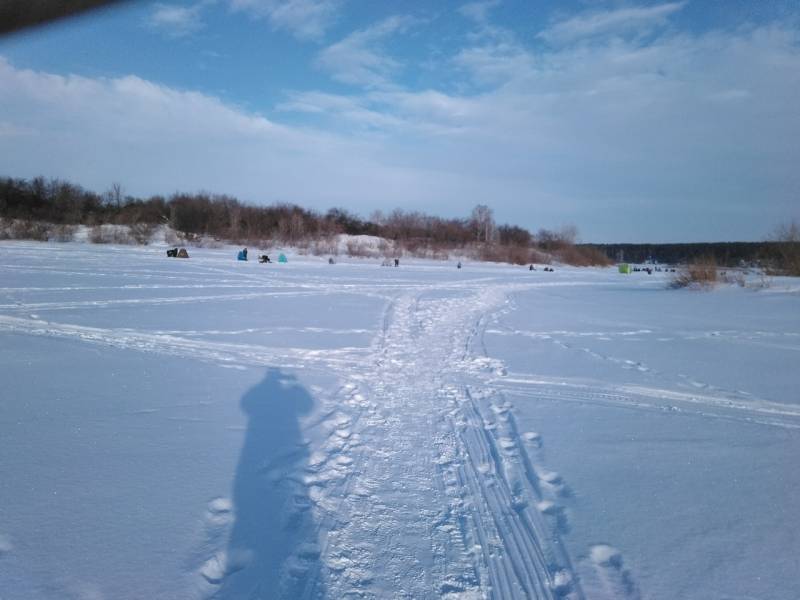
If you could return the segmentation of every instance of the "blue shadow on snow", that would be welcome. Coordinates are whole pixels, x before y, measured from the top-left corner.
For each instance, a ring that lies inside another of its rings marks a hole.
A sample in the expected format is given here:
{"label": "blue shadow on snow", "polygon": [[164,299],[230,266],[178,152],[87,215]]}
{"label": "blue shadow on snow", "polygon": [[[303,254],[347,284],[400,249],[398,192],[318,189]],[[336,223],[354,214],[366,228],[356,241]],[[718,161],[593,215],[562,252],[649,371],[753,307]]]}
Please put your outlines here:
{"label": "blue shadow on snow", "polygon": [[321,598],[325,593],[319,577],[320,565],[317,535],[307,488],[301,481],[302,472],[308,463],[308,451],[300,432],[299,417],[312,409],[314,400],[294,377],[269,368],[264,379],[243,396],[240,406],[249,419],[233,485],[233,509],[235,519],[228,542],[229,573],[215,597],[223,599],[258,598]]}

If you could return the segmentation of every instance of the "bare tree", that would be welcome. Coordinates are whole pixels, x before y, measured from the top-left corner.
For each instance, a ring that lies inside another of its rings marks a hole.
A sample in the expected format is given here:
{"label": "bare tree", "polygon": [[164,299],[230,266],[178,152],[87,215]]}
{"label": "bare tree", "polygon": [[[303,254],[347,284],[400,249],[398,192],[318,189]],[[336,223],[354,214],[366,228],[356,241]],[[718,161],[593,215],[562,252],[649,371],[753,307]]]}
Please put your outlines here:
{"label": "bare tree", "polygon": [[576,226],[570,224],[562,226],[558,233],[558,235],[562,243],[571,245],[576,243],[578,236],[578,230]]}
{"label": "bare tree", "polygon": [[493,239],[495,226],[492,209],[486,205],[479,204],[474,207],[471,214],[471,223],[475,232],[477,242],[491,242]]}
{"label": "bare tree", "polygon": [[800,276],[800,223],[793,219],[789,223],[781,225],[776,228],[772,236],[778,244],[779,263],[776,270],[787,275]]}
{"label": "bare tree", "polygon": [[104,195],[108,204],[120,208],[122,204],[123,196],[123,189],[121,184],[117,182],[114,182]]}

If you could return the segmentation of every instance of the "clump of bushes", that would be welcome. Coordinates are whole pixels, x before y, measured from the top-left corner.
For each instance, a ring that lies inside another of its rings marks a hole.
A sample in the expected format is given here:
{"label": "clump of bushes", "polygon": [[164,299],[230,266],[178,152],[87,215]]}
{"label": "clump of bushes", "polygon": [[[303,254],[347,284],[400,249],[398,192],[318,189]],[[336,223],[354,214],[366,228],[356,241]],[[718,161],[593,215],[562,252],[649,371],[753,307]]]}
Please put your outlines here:
{"label": "clump of bushes", "polygon": [[612,262],[605,253],[596,248],[588,246],[581,246],[567,245],[557,252],[558,258],[563,262],[570,265],[579,267],[598,266],[610,266]]}
{"label": "clump of bushes", "polygon": [[131,236],[129,228],[123,226],[105,225],[97,225],[91,228],[88,238],[91,243],[96,244],[131,244],[135,243],[135,239]]}
{"label": "clump of bushes", "polygon": [[719,282],[719,274],[717,265],[713,258],[707,257],[703,257],[693,262],[678,270],[675,276],[670,283],[670,287],[675,288],[686,288],[690,287],[702,289],[711,289]]}
{"label": "clump of bushes", "polygon": [[58,224],[52,226],[49,239],[53,241],[65,243],[73,240],[78,226],[66,224]]}
{"label": "clump of bushes", "polygon": [[777,244],[777,256],[770,267],[770,273],[778,275],[800,276],[800,223],[794,220],[789,223],[778,227],[774,233],[774,239]]}
{"label": "clump of bushes", "polygon": [[131,225],[129,229],[129,236],[137,243],[141,245],[148,245],[155,231],[157,226],[151,223],[141,222],[143,223],[136,223]]}
{"label": "clump of bushes", "polygon": [[71,225],[46,223],[46,222],[17,219],[5,220],[0,217],[0,239],[68,242],[74,238],[76,227]]}

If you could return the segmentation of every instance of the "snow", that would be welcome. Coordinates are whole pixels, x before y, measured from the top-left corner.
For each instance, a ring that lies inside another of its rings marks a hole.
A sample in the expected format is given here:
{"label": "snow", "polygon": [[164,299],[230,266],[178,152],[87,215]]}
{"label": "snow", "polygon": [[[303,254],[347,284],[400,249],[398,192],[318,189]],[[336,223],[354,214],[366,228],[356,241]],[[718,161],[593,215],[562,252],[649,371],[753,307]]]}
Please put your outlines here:
{"label": "snow", "polygon": [[340,259],[337,264],[288,252],[288,265],[236,262],[234,247],[190,249],[190,260],[166,259],[163,247],[2,242],[0,257],[0,598],[455,598],[788,598],[800,596],[800,521],[798,515],[800,436],[800,284],[776,277],[768,289],[724,287],[708,292],[666,289],[666,275],[621,276],[614,270],[556,268],[554,274],[503,265],[401,259],[401,268],[380,268],[380,259]]}

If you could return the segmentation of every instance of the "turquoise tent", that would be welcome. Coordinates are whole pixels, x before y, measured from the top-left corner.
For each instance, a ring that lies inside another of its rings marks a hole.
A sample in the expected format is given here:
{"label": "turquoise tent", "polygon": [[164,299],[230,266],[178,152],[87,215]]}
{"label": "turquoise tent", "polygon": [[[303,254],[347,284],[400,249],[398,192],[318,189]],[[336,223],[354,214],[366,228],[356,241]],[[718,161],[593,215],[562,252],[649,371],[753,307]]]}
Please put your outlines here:
{"label": "turquoise tent", "polygon": [[281,253],[278,258],[278,262],[281,263],[287,263],[288,261],[287,256],[286,258],[285,254]]}

